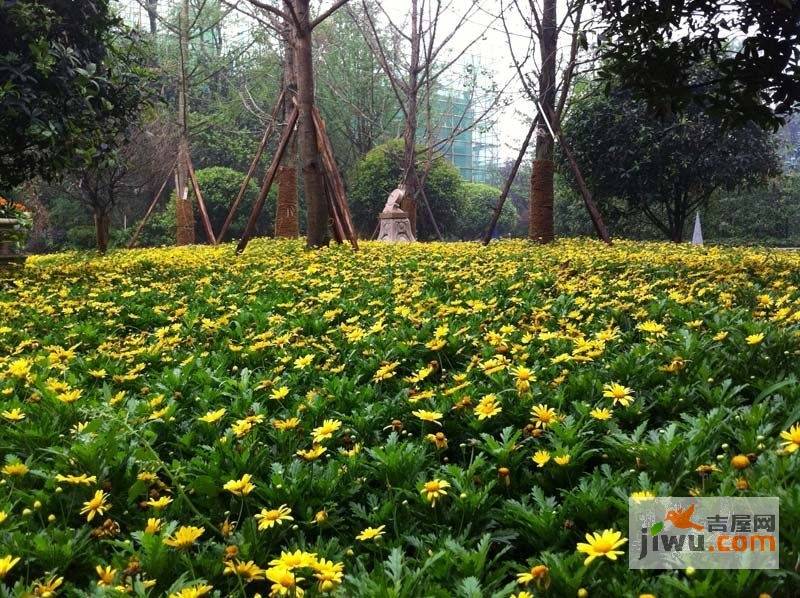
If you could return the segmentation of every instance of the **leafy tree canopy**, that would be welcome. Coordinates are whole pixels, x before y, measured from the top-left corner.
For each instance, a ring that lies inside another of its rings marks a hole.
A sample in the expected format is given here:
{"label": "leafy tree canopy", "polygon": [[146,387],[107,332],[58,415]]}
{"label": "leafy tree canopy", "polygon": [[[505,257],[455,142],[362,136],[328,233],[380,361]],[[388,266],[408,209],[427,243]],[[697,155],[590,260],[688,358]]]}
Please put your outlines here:
{"label": "leafy tree canopy", "polygon": [[97,162],[105,152],[112,151],[116,139],[138,116],[148,92],[144,83],[148,72],[143,66],[142,46],[111,12],[108,0],[48,0],[44,1],[22,0],[11,2],[0,1],[0,187],[10,187],[35,176],[52,179],[67,168]]}
{"label": "leafy tree canopy", "polygon": [[[607,26],[601,45],[604,62],[602,71],[607,79],[620,79],[662,113],[682,110],[694,102],[727,123],[740,124],[750,120],[776,128],[800,103],[800,0],[594,0]],[[698,64],[711,62],[714,71],[697,72]]]}
{"label": "leafy tree canopy", "polygon": [[[779,171],[779,161],[772,135],[752,123],[736,128],[728,128],[695,105],[689,106],[684,114],[653,120],[645,103],[624,88],[613,88],[606,96],[599,90],[589,94],[571,112],[563,128],[592,192],[606,214],[614,221],[613,209],[642,212],[670,239],[680,242],[688,219],[699,207],[703,206],[717,189],[731,189],[756,183]],[[562,164],[562,172],[569,181],[572,173]]]}

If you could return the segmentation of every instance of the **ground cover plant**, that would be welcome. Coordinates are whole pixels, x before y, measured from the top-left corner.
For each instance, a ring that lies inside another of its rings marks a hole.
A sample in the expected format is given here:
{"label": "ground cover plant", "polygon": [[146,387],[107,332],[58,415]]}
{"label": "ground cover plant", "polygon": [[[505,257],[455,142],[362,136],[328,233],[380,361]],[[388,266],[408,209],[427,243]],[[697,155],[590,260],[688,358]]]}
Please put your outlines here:
{"label": "ground cover plant", "polygon": [[[300,242],[258,241],[237,259],[231,246],[119,251],[100,258],[83,252],[31,258],[20,278],[0,284],[0,596],[110,595],[163,596],[490,596],[791,596],[800,583],[797,571],[800,542],[800,254],[617,241],[611,248],[589,241],[566,241],[542,248],[514,240],[492,244],[364,244],[358,254],[340,246],[309,253]],[[626,560],[627,500],[632,495],[644,501],[650,496],[778,496],[781,502],[780,571],[630,571]]]}

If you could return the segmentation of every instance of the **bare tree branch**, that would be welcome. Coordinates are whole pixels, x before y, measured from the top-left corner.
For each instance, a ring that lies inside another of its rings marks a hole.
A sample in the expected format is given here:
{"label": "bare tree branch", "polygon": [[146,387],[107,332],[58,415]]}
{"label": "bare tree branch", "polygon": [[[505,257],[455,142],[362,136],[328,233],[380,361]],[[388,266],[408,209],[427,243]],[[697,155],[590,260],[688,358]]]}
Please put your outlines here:
{"label": "bare tree branch", "polygon": [[343,6],[349,2],[349,0],[337,0],[329,9],[325,11],[315,19],[311,23],[311,28],[312,30],[318,26],[322,22],[328,18]]}

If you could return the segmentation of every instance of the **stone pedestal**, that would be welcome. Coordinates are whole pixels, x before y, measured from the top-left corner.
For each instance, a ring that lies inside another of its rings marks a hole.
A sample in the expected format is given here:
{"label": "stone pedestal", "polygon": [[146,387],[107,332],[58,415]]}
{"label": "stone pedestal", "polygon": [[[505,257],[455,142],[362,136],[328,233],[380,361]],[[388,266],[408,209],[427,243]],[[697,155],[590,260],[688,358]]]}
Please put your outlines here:
{"label": "stone pedestal", "polygon": [[380,225],[378,240],[386,242],[414,242],[415,240],[407,213],[401,210],[396,209],[391,211],[385,211],[379,215]]}

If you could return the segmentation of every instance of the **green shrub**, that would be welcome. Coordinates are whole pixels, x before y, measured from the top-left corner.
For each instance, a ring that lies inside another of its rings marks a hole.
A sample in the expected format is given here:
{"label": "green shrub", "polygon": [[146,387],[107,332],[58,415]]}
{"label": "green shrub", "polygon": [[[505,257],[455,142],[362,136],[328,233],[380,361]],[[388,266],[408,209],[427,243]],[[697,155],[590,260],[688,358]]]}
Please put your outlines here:
{"label": "green shrub", "polygon": [[[219,234],[230,207],[238,192],[245,175],[235,170],[225,167],[210,167],[196,171],[197,178],[215,235]],[[164,211],[154,214],[141,233],[139,245],[170,245],[174,243],[176,231],[175,191],[173,190]],[[251,179],[225,239],[239,238],[243,232],[258,192],[258,187],[255,181]],[[256,234],[270,236],[273,232],[277,190],[274,184],[258,222]],[[195,234],[198,242],[206,241],[206,235],[195,196],[190,186],[189,196],[194,205],[195,219]]]}
{"label": "green shrub", "polygon": [[[402,180],[403,140],[395,139],[376,147],[357,163],[352,174],[348,198],[354,223],[361,237],[369,237],[374,231],[378,221],[378,217],[389,195]],[[456,167],[442,157],[436,157],[425,182],[425,192],[438,226],[446,237],[458,236],[459,216],[463,182]],[[418,238],[423,239],[436,238],[424,205],[420,200],[417,207]],[[417,164],[420,174],[424,169],[424,156],[420,147],[420,157]]]}
{"label": "green shrub", "polygon": [[[456,231],[457,236],[463,240],[476,240],[482,237],[489,224],[501,193],[500,189],[486,184],[465,182],[462,186],[462,194]],[[517,224],[518,216],[512,203],[506,200],[495,230],[495,236],[509,236],[514,230]]]}

